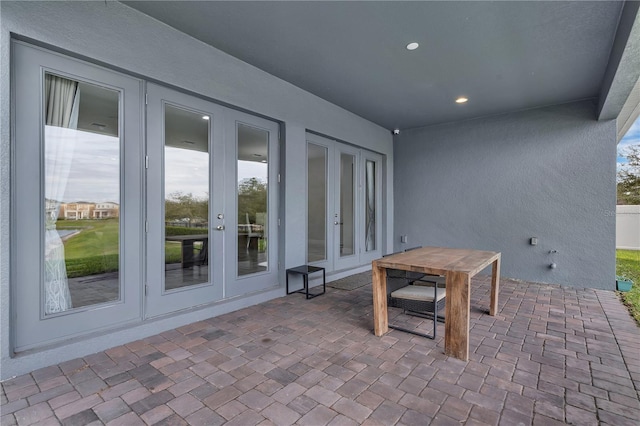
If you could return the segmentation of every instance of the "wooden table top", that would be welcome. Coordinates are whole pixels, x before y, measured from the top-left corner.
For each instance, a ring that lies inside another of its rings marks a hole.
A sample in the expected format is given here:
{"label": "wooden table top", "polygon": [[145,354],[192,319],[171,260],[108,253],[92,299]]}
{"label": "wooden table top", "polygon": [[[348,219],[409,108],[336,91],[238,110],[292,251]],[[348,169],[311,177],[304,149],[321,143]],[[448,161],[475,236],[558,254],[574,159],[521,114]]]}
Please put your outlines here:
{"label": "wooden table top", "polygon": [[468,273],[466,274],[475,275],[501,256],[499,252],[464,249],[458,249],[435,247],[423,247],[405,252],[392,255],[374,261],[374,264],[379,267],[413,271],[437,275],[445,275],[445,273],[450,271]]}

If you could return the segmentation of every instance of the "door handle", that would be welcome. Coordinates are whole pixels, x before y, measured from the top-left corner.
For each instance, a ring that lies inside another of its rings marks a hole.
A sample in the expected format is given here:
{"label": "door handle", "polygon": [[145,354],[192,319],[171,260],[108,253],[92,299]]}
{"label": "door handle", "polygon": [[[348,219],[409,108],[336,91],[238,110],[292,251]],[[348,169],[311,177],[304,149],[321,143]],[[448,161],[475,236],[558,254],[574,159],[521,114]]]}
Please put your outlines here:
{"label": "door handle", "polygon": [[223,225],[219,225],[215,227],[215,230],[219,231],[223,231],[225,228],[225,226]]}

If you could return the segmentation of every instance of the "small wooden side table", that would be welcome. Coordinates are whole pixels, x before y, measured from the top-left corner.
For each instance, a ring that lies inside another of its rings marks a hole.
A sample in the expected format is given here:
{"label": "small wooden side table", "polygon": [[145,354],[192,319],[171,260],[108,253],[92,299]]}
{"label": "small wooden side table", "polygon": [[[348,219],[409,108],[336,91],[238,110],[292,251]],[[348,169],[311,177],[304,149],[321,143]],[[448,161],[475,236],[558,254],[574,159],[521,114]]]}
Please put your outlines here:
{"label": "small wooden side table", "polygon": [[[287,295],[294,293],[302,293],[306,295],[306,299],[310,299],[326,293],[326,284],[325,269],[321,267],[317,267],[308,265],[302,265],[297,267],[286,269],[286,287]],[[323,277],[323,287],[322,292],[318,293],[309,293],[309,274],[313,273],[322,271]],[[294,274],[299,274],[303,276],[303,288],[299,290],[289,292],[289,273]]]}

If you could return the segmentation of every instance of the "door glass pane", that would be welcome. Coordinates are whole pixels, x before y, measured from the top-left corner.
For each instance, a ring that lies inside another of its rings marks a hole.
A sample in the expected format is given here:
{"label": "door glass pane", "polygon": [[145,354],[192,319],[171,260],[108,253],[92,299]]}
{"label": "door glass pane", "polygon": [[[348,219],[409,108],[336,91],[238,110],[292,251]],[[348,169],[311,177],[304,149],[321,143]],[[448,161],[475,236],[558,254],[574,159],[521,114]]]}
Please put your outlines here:
{"label": "door glass pane", "polygon": [[68,79],[47,73],[45,77],[44,107],[45,115],[44,165],[44,209],[45,230],[44,241],[44,284],[43,288],[44,312],[48,315],[79,307],[120,300],[119,261],[120,237],[119,229],[120,195],[119,92],[94,85]]}
{"label": "door glass pane", "polygon": [[209,264],[208,260],[209,244],[209,117],[204,115],[166,104],[164,115],[165,123],[164,144],[165,233],[164,237],[165,261],[165,291],[208,282],[209,278]]}
{"label": "door glass pane", "polygon": [[340,162],[340,257],[352,255],[355,253],[354,247],[355,245],[354,209],[355,201],[354,195],[355,171],[355,157],[349,154],[341,153]]}
{"label": "door glass pane", "polygon": [[308,214],[307,223],[307,262],[312,262],[321,261],[326,259],[326,243],[327,177],[327,148],[313,144],[308,144],[308,180],[307,185],[308,203],[307,210]]}
{"label": "door glass pane", "polygon": [[367,159],[365,166],[365,188],[366,192],[365,197],[365,247],[367,252],[376,250],[376,201],[375,197],[376,193],[376,168],[375,170],[376,162]]}
{"label": "door glass pane", "polygon": [[269,132],[264,130],[237,123],[237,181],[238,185],[237,196],[237,243],[238,276],[250,274],[267,270],[268,248],[268,144]]}

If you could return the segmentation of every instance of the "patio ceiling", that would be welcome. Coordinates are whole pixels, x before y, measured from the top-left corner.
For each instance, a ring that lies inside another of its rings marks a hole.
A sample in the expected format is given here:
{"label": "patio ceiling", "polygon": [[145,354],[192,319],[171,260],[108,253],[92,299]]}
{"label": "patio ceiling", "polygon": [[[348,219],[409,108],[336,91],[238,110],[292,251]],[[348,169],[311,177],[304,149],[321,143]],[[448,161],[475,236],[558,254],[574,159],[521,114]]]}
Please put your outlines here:
{"label": "patio ceiling", "polygon": [[[241,2],[199,2],[145,1],[124,3],[177,29],[388,129],[418,127],[591,98],[608,99],[610,90],[619,90],[607,118],[616,117],[638,78],[637,72],[626,70],[623,76],[615,74],[621,64],[610,64],[613,48],[620,42],[625,46],[637,30],[620,41],[617,32],[623,11],[623,2]],[[631,81],[620,86],[604,84],[606,74]],[[404,47],[410,42],[418,42],[421,46],[413,52]],[[465,105],[454,102],[460,95],[469,98]],[[636,22],[637,6],[631,13],[631,23]]]}

